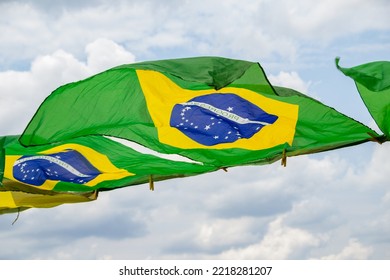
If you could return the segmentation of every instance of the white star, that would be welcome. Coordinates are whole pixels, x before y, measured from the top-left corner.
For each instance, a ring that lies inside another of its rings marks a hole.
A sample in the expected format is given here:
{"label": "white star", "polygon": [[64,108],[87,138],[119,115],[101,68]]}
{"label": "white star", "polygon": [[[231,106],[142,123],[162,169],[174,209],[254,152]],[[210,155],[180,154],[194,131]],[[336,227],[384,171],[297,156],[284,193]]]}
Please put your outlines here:
{"label": "white star", "polygon": [[229,107],[226,109],[230,112],[233,111],[233,107]]}
{"label": "white star", "polygon": [[218,139],[220,137],[218,136],[214,136],[214,139]]}
{"label": "white star", "polygon": [[210,125],[206,125],[204,129],[207,130],[209,130],[210,129]]}

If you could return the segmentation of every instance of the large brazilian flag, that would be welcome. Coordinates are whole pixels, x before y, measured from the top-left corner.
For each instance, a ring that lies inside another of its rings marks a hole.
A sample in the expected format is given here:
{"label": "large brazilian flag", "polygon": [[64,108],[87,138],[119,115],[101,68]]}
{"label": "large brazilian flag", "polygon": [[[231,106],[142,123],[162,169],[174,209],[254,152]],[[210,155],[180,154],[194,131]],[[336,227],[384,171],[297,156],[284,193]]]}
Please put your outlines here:
{"label": "large brazilian flag", "polygon": [[306,154],[355,144],[379,137],[377,133],[365,126],[310,98],[290,89],[275,88],[270,85],[259,63],[216,57],[200,57],[194,58],[157,61],[126,65],[114,68],[82,81],[65,85],[54,91],[42,104],[20,138],[21,145],[34,146],[70,140],[81,136],[94,135],[106,135],[131,141],[161,153],[179,155],[217,168],[248,164],[259,164],[272,162],[282,157],[283,153],[287,155]]}
{"label": "large brazilian flag", "polygon": [[[196,175],[236,166],[272,163],[280,158],[285,165],[287,157],[324,151],[371,141],[387,141],[386,136],[380,135],[368,127],[303,94],[291,89],[271,86],[259,63],[216,57],[199,57],[194,58],[167,60],[130,64],[113,68],[84,80],[62,86],[49,95],[39,108],[21,136],[0,137],[0,211],[33,207],[51,207],[59,204],[62,194],[64,203],[88,201],[95,199],[96,192],[161,180]],[[389,130],[387,113],[382,116],[382,129],[386,134]],[[389,108],[388,94],[380,97],[385,108]]]}

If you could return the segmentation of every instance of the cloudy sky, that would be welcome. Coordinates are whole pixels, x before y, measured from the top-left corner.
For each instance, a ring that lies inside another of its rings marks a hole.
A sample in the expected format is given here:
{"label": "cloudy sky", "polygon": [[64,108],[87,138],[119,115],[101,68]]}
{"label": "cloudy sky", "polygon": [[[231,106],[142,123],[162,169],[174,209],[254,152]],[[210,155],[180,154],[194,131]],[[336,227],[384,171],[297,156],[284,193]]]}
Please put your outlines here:
{"label": "cloudy sky", "polygon": [[[223,171],[185,179],[178,179],[156,183],[154,193],[143,185],[102,193],[96,202],[66,205],[50,209],[33,209],[22,213],[16,223],[11,225],[17,215],[0,215],[0,259],[390,259],[390,189],[387,178],[390,171],[389,144],[366,143],[358,146],[307,156],[289,158],[285,169],[278,163],[266,166],[231,168],[227,174]],[[230,0],[166,1],[154,0],[104,1],[84,0],[52,1],[48,0],[24,1],[0,0],[0,135],[20,134],[39,105],[48,94],[62,84],[82,79],[116,65],[140,61],[170,58],[215,55],[260,62],[273,84],[295,88],[374,128],[374,123],[365,109],[351,80],[336,70],[333,58],[340,56],[342,66],[349,67],[377,60],[390,60],[390,6],[387,0],[323,0],[319,1],[303,0]]]}

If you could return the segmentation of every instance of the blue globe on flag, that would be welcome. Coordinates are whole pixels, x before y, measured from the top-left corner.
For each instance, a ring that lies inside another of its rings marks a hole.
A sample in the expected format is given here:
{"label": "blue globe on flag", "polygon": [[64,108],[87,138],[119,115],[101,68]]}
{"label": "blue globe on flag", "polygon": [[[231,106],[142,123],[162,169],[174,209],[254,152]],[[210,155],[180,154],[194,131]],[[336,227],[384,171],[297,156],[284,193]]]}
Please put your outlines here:
{"label": "blue globe on flag", "polygon": [[176,128],[193,140],[205,146],[211,146],[223,143],[232,143],[243,138],[249,139],[258,132],[265,126],[273,124],[279,117],[268,113],[252,103],[235,94],[231,93],[222,94],[217,93],[210,94],[196,97],[186,102],[175,105],[172,111],[170,121],[170,126]]}
{"label": "blue globe on flag", "polygon": [[84,184],[96,178],[101,173],[81,154],[74,150],[67,150],[67,151],[44,155],[24,156],[15,161],[13,168],[13,174],[14,178],[21,182],[36,186],[40,186],[44,184],[46,180],[51,180],[67,182],[78,184]]}

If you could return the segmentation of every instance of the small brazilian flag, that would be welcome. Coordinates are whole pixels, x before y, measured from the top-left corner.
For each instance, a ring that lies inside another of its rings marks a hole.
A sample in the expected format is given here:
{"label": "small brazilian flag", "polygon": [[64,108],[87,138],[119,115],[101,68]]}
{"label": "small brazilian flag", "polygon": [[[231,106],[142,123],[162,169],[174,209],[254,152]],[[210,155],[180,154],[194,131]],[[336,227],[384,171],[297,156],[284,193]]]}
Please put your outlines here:
{"label": "small brazilian flag", "polygon": [[62,142],[26,148],[20,145],[17,136],[8,136],[4,146],[5,156],[5,163],[3,183],[5,190],[21,189],[34,194],[38,190],[78,193],[104,190],[149,182],[151,174],[154,181],[170,178],[194,175],[217,170],[213,166],[194,161],[184,157],[167,155],[148,150],[131,142],[116,138],[97,135],[90,135]]}
{"label": "small brazilian flag", "polygon": [[173,178],[195,175],[216,170],[215,166],[209,165],[194,161],[184,157],[159,153],[123,139],[97,135],[79,137],[66,141],[31,147],[25,147],[19,144],[18,136],[1,137],[3,154],[4,174],[0,188],[0,214],[18,211],[33,207],[40,208],[53,207],[65,203],[87,202],[96,199],[96,192],[117,188]]}

